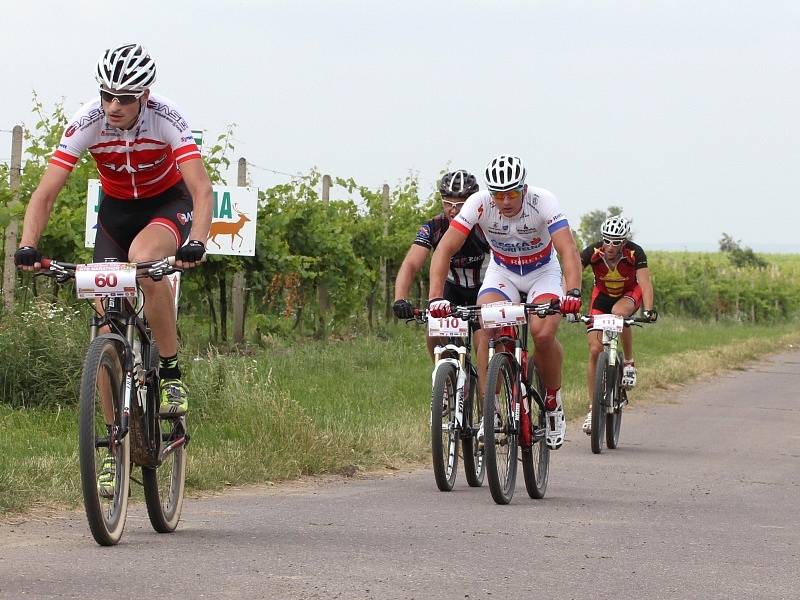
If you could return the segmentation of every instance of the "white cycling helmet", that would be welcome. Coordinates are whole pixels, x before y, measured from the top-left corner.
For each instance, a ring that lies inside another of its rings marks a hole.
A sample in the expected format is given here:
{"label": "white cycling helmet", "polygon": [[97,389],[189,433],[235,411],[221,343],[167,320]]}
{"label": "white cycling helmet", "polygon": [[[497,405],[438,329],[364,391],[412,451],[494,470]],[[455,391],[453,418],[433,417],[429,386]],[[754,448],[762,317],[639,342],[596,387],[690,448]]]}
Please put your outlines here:
{"label": "white cycling helmet", "polygon": [[485,176],[487,184],[487,188],[491,191],[496,192],[508,191],[525,185],[526,170],[520,158],[508,155],[499,155],[493,159],[486,167]]}
{"label": "white cycling helmet", "polygon": [[625,240],[629,238],[630,234],[630,221],[620,215],[608,217],[601,225],[601,234],[603,238],[614,240]]}
{"label": "white cycling helmet", "polygon": [[122,90],[137,93],[149,88],[155,82],[156,70],[155,64],[145,48],[138,44],[128,44],[114,48],[107,49],[97,63],[95,78],[102,87],[108,90]]}

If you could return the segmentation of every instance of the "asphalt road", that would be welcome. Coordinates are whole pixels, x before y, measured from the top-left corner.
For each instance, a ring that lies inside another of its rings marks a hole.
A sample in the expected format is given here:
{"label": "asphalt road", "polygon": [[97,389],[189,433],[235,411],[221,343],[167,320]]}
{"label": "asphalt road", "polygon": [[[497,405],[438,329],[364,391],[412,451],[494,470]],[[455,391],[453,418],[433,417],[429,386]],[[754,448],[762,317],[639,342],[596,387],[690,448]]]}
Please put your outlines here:
{"label": "asphalt road", "polygon": [[594,456],[578,423],[570,423],[566,447],[553,454],[547,499],[531,501],[525,492],[520,468],[516,495],[509,506],[494,505],[487,488],[468,489],[461,473],[453,493],[438,492],[429,468],[364,477],[317,479],[291,485],[242,489],[218,497],[188,500],[178,532],[162,536],[151,531],[143,506],[133,506],[121,545],[109,549],[94,545],[82,512],[0,525],[0,598],[178,597],[199,598],[542,598],[555,599],[800,598],[800,527],[800,353],[788,353],[721,377],[665,393],[660,404],[631,407],[625,414],[619,449]]}

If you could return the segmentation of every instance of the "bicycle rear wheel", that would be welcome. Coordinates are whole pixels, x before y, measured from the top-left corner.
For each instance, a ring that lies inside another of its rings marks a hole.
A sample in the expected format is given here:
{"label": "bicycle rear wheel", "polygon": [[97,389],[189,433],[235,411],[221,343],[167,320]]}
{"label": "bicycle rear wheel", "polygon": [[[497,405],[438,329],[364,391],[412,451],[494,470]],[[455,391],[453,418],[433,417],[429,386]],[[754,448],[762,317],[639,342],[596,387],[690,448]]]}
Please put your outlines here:
{"label": "bicycle rear wheel", "polygon": [[[533,443],[530,448],[522,448],[522,457],[523,473],[527,492],[530,497],[536,499],[544,498],[547,487],[549,472],[550,449],[545,442],[546,424],[544,410],[533,398],[530,402],[530,422],[533,429],[532,436]],[[528,359],[528,378],[527,385],[529,390],[535,390],[540,399],[544,398],[544,386],[541,377],[534,364],[533,357]]]}
{"label": "bicycle rear wheel", "polygon": [[[119,342],[99,335],[90,344],[84,361],[80,392],[79,423],[79,458],[81,482],[85,511],[92,535],[97,543],[104,546],[117,544],[123,533],[127,512],[130,482],[130,436],[126,435],[120,439],[121,419],[123,399],[123,376]],[[102,493],[98,486],[98,478],[109,458],[113,459],[113,464],[109,468],[113,473],[113,487],[105,486]]]}
{"label": "bicycle rear wheel", "polygon": [[485,473],[485,464],[483,452],[477,441],[477,433],[482,416],[483,400],[479,398],[477,380],[476,376],[472,372],[471,377],[469,398],[465,407],[465,428],[467,432],[463,439],[462,449],[465,475],[469,486],[474,487],[482,486]]}
{"label": "bicycle rear wheel", "polygon": [[606,421],[606,407],[608,379],[608,371],[609,355],[607,350],[604,350],[598,357],[596,368],[594,391],[592,401],[591,438],[591,448],[593,453],[598,454],[602,452]]}
{"label": "bicycle rear wheel", "polygon": [[[157,416],[154,420],[154,433],[162,451],[172,444],[178,444],[157,467],[142,466],[142,471],[145,500],[149,519],[154,530],[160,533],[170,533],[175,530],[180,519],[185,488],[186,463],[187,459],[185,445],[188,438],[186,431],[186,417],[160,420]],[[150,351],[150,371],[155,375],[148,382],[148,409],[152,415],[157,415],[159,395],[157,371],[158,365],[158,355],[157,346],[153,344]]]}
{"label": "bicycle rear wheel", "polygon": [[613,396],[607,399],[613,403],[614,409],[612,413],[606,414],[606,444],[609,449],[616,449],[618,445],[621,427],[622,415],[622,409],[626,393],[620,384],[622,380],[622,375],[623,363],[622,356],[618,354],[617,359],[617,365],[613,372],[613,377],[614,381],[608,383],[608,387],[614,391]]}
{"label": "bicycle rear wheel", "polygon": [[457,376],[456,367],[448,362],[440,365],[437,369],[432,392],[431,403],[431,439],[433,467],[436,484],[440,491],[452,491],[457,471],[458,449],[459,436],[455,426],[455,411]]}
{"label": "bicycle rear wheel", "polygon": [[[484,419],[484,439],[486,470],[490,489],[494,501],[499,504],[509,504],[515,491],[517,463],[517,433],[513,410],[513,389],[517,384],[515,369],[508,354],[504,353],[497,353],[492,358],[488,365],[486,388],[483,411]],[[494,427],[495,415],[499,415],[499,427]]]}
{"label": "bicycle rear wheel", "polygon": [[162,438],[162,448],[176,442],[181,445],[170,452],[158,467],[142,466],[143,484],[148,516],[154,530],[160,533],[170,533],[175,530],[180,519],[185,488],[186,454],[184,443],[181,438],[185,436],[185,416],[178,419],[163,420],[160,424],[158,431]]}

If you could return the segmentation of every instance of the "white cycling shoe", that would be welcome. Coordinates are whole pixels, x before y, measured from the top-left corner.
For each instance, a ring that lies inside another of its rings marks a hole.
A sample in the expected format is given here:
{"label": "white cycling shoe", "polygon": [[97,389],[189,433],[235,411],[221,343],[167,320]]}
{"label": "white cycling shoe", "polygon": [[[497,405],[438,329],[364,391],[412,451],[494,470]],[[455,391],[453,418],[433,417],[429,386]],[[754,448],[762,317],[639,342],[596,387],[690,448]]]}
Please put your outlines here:
{"label": "white cycling shoe", "polygon": [[586,417],[582,427],[583,432],[588,435],[591,435],[592,428],[591,427],[592,417],[592,413],[593,412],[589,411]]}
{"label": "white cycling shoe", "polygon": [[637,379],[637,375],[635,367],[631,364],[626,364],[623,368],[623,374],[621,382],[621,386],[627,390],[631,389],[636,386]]}
{"label": "white cycling shoe", "polygon": [[563,445],[566,435],[566,422],[561,399],[560,389],[556,395],[556,409],[551,411],[545,411],[546,429],[546,433],[545,440],[546,444],[549,448],[554,450],[559,448]]}
{"label": "white cycling shoe", "polygon": [[[484,420],[485,419],[481,418],[480,425],[477,437],[479,444],[483,444],[485,436],[484,431]],[[494,418],[494,430],[502,428],[502,421],[500,415],[497,413],[495,413]]]}

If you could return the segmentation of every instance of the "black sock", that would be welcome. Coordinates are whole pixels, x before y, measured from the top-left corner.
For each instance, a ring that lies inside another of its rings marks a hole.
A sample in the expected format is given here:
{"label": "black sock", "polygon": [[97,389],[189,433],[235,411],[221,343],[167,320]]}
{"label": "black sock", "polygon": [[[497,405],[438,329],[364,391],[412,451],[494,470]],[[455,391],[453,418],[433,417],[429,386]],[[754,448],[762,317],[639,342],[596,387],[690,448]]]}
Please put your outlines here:
{"label": "black sock", "polygon": [[170,357],[160,357],[160,379],[181,379],[181,372],[178,366],[177,354]]}

